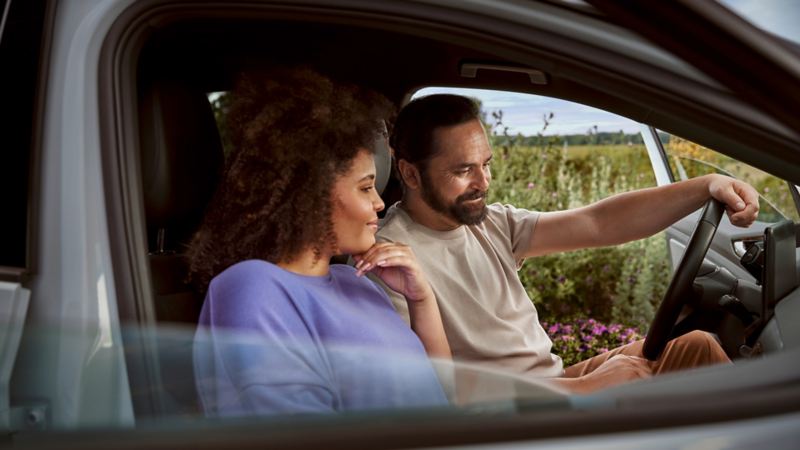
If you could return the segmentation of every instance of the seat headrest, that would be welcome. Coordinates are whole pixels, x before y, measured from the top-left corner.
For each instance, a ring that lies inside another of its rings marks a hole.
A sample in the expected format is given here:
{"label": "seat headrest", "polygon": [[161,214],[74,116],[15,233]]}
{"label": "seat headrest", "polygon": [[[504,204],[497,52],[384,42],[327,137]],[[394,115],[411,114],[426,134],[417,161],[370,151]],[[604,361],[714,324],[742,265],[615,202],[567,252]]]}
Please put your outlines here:
{"label": "seat headrest", "polygon": [[375,187],[378,193],[381,194],[385,188],[391,175],[392,164],[391,155],[391,151],[388,143],[388,139],[383,136],[377,136],[374,146],[375,150],[374,160],[376,168],[376,174]]}
{"label": "seat headrest", "polygon": [[198,226],[205,208],[214,192],[220,175],[224,159],[221,141],[214,114],[205,92],[180,82],[160,81],[151,84],[143,93],[139,110],[141,137],[141,173],[148,230],[163,228],[178,233],[191,234]]}

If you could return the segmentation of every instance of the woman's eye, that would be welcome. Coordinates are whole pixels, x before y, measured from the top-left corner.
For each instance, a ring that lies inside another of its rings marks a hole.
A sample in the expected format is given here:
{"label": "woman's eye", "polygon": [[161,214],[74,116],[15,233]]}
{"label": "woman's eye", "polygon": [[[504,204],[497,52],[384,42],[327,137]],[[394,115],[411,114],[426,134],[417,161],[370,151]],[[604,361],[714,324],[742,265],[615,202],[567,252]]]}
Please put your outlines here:
{"label": "woman's eye", "polygon": [[364,192],[368,192],[375,188],[373,187],[375,186],[367,186],[360,189]]}

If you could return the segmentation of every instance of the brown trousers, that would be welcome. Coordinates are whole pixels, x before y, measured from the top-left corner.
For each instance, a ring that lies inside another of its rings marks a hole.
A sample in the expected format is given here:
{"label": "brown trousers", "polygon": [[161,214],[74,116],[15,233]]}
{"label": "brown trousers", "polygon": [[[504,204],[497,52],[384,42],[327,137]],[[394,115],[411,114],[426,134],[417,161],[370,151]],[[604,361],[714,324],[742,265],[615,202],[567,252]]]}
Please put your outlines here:
{"label": "brown trousers", "polygon": [[[696,330],[669,341],[660,358],[650,365],[653,375],[719,363],[731,363],[729,359],[715,338],[707,332]],[[630,356],[643,357],[642,350],[644,340],[639,340],[630,344],[625,345],[570,366],[565,369],[565,377],[572,378],[583,376],[594,371],[609,359],[617,354],[621,354]]]}

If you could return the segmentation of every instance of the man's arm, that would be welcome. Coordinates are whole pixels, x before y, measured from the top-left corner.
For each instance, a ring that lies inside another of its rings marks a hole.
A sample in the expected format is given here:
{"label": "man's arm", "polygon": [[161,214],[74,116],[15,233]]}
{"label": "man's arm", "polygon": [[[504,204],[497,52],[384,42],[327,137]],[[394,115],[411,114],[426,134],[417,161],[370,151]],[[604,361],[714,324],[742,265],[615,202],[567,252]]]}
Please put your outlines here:
{"label": "man's arm", "polygon": [[748,227],[755,219],[758,212],[758,194],[750,185],[726,176],[712,174],[664,186],[637,190],[612,196],[584,207],[563,211],[542,213],[532,234],[528,252],[524,256],[529,257],[584,248],[615,245],[650,236],[664,229],[681,218],[698,209],[712,197],[724,203],[731,221],[735,226]]}

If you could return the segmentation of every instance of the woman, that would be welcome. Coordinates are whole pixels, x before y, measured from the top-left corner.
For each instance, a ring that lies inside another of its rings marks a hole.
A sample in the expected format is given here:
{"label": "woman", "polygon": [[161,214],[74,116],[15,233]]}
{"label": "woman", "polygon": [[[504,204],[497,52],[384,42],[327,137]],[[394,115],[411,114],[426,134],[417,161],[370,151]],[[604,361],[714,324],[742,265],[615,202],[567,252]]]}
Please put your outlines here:
{"label": "woman", "polygon": [[[210,415],[314,412],[441,405],[447,402],[426,355],[449,359],[450,353],[433,293],[410,249],[403,245],[375,243],[377,212],[385,207],[375,189],[374,141],[385,132],[382,125],[392,111],[387,99],[357,87],[339,85],[309,70],[288,70],[242,80],[233,93],[233,102],[227,115],[234,151],[229,155],[222,181],[188,250],[192,280],[207,292],[195,339],[194,360],[197,384],[204,410]],[[370,271],[393,289],[404,294],[410,306],[413,333],[396,313],[384,291],[363,276]],[[329,264],[332,255],[353,254],[357,267]]]}

